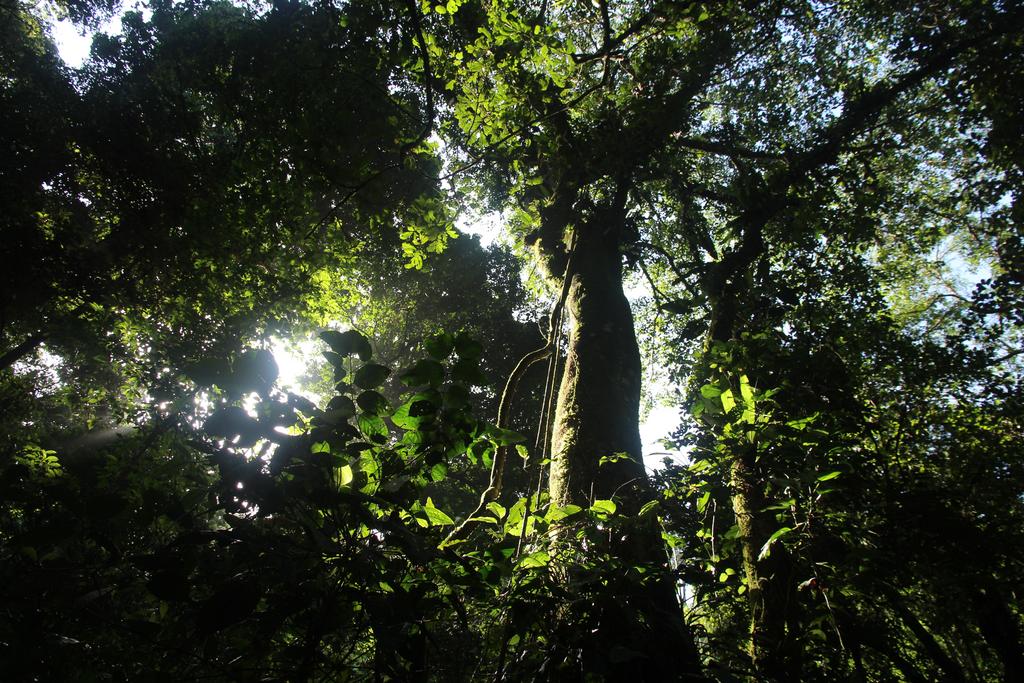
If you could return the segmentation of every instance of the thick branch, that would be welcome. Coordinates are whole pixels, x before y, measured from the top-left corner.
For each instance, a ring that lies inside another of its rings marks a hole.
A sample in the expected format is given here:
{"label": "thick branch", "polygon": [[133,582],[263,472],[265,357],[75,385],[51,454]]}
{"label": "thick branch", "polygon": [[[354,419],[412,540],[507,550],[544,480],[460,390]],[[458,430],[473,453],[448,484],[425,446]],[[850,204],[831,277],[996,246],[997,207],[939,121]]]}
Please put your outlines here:
{"label": "thick branch", "polygon": [[37,347],[46,339],[46,335],[41,332],[37,332],[29,337],[25,340],[0,356],[0,370],[5,370]]}

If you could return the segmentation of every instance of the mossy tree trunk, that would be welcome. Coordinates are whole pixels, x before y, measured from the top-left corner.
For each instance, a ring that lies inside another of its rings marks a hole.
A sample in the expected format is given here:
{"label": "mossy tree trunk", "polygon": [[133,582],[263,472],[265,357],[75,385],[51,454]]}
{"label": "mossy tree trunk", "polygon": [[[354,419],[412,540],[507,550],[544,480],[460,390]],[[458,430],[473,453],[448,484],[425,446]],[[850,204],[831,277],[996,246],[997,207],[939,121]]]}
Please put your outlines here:
{"label": "mossy tree trunk", "polygon": [[[641,362],[631,309],[623,291],[619,235],[624,217],[622,211],[606,216],[607,224],[588,223],[578,228],[565,306],[570,326],[566,363],[558,393],[554,420],[550,493],[553,506],[575,504],[587,509],[595,500],[614,500],[620,513],[634,517],[623,530],[607,534],[600,541],[616,564],[614,589],[598,593],[600,604],[588,605],[589,615],[596,623],[586,643],[580,643],[583,661],[602,661],[608,680],[628,679],[642,681],[699,680],[701,666],[693,639],[685,625],[673,578],[664,571],[651,571],[652,566],[664,569],[668,559],[656,518],[636,519],[641,506],[654,497],[643,465],[639,429]],[[554,531],[555,546],[572,549],[574,528],[569,524]],[[561,571],[573,591],[571,567]],[[647,572],[637,572],[634,567],[646,564]]]}

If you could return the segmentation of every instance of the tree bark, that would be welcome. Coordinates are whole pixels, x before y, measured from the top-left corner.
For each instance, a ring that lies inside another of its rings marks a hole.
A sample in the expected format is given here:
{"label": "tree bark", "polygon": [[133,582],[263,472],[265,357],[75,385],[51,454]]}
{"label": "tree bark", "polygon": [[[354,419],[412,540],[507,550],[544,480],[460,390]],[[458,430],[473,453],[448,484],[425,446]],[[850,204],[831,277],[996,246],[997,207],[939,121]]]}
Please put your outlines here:
{"label": "tree bark", "polygon": [[975,613],[980,630],[985,640],[996,653],[1003,667],[1004,674],[1003,680],[1007,682],[1024,680],[1024,638],[1021,633],[1020,621],[997,591],[991,588],[974,592],[973,600]]}
{"label": "tree bark", "polygon": [[954,683],[959,683],[965,680],[963,671],[959,664],[949,656],[931,633],[906,605],[898,591],[894,588],[884,587],[889,603],[904,624],[914,635],[922,646],[925,652],[942,672],[942,680]]}
{"label": "tree bark", "polygon": [[[618,225],[605,226],[585,225],[578,234],[566,302],[570,323],[567,360],[558,394],[554,422],[550,490],[552,506],[574,504],[587,508],[594,500],[613,499],[622,513],[635,516],[642,505],[653,497],[642,461],[639,416],[641,361],[630,307],[622,289],[622,267],[618,244]],[[606,668],[608,680],[664,681],[701,679],[698,651],[686,627],[673,578],[664,572],[638,573],[630,568],[640,565],[664,568],[668,559],[656,520],[634,520],[627,533],[608,539],[608,551],[623,565],[622,576],[616,576],[616,594],[603,591],[602,603],[591,606],[598,625],[588,642],[581,644],[583,662],[600,660]],[[570,525],[553,531],[554,543],[562,548],[572,544]],[[624,456],[601,465],[602,456]]]}
{"label": "tree bark", "polygon": [[[766,557],[759,559],[761,549],[778,527],[774,513],[764,509],[770,504],[765,495],[766,477],[758,463],[757,451],[752,447],[744,447],[731,455],[730,478],[732,508],[737,522],[750,614],[750,637],[749,652],[753,668],[766,680],[779,681],[799,680],[802,664],[798,637],[786,626],[795,622],[798,603],[792,560],[779,542]],[[745,214],[736,224],[745,226],[740,244],[716,263],[709,265],[703,282],[711,307],[706,352],[715,343],[730,343],[745,328],[748,313],[743,306],[751,294],[750,273],[766,250],[761,228],[780,204],[756,214]],[[710,366],[694,375],[691,394],[710,378]]]}
{"label": "tree bark", "polygon": [[777,527],[773,514],[762,511],[769,505],[763,494],[763,477],[757,472],[754,454],[749,452],[735,456],[731,469],[732,504],[739,531],[750,610],[750,656],[755,670],[768,680],[779,681],[800,680],[800,660],[798,643],[794,634],[788,632],[786,625],[793,620],[797,606],[797,598],[793,589],[796,582],[790,557],[781,543],[774,544],[765,558],[759,558],[760,551]]}

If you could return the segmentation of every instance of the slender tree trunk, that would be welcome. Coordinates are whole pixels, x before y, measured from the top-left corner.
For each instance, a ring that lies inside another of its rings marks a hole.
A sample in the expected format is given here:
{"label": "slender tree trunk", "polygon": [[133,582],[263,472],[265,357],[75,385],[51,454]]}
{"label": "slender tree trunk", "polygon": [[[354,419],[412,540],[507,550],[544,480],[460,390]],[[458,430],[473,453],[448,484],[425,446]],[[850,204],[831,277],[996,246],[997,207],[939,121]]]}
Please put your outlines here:
{"label": "slender tree trunk", "polygon": [[942,672],[943,676],[941,680],[953,683],[959,683],[965,680],[963,671],[959,664],[949,656],[930,632],[904,603],[902,598],[895,589],[885,588],[889,602],[906,627],[913,633],[927,654]]}
{"label": "slender tree trunk", "polygon": [[[653,497],[642,461],[639,419],[641,364],[631,310],[622,288],[621,256],[618,250],[618,224],[605,231],[602,226],[586,225],[577,238],[566,305],[570,321],[567,359],[558,395],[555,414],[550,489],[552,504],[589,506],[596,499],[614,499],[621,512],[634,516],[642,505]],[[614,596],[604,592],[603,603],[591,606],[597,625],[591,641],[581,644],[583,661],[601,661],[606,668],[608,680],[667,681],[701,678],[698,652],[684,622],[673,578],[663,574],[641,574],[630,569],[636,565],[664,567],[667,559],[659,528],[653,520],[637,520],[626,534],[607,539],[609,552],[623,565]],[[555,531],[556,544],[572,544],[570,526]],[[613,462],[600,463],[602,456],[625,455]]]}
{"label": "slender tree trunk", "polygon": [[743,556],[743,566],[748,589],[748,603],[750,607],[750,653],[753,666],[759,674],[772,681],[786,681],[799,680],[800,670],[799,652],[795,635],[787,631],[786,624],[791,621],[797,607],[791,558],[781,544],[776,544],[765,558],[759,558],[761,549],[778,526],[772,513],[764,513],[768,503],[763,494],[763,479],[757,471],[754,453],[747,452],[736,456],[731,467],[732,504],[738,527]]}
{"label": "slender tree trunk", "polygon": [[977,591],[973,597],[974,609],[981,632],[985,640],[996,653],[1002,664],[1004,672],[1003,680],[1007,682],[1024,680],[1024,638],[1022,638],[1020,620],[995,590],[989,588],[982,591]]}
{"label": "slender tree trunk", "polygon": [[[781,544],[777,544],[766,557],[759,559],[761,549],[778,527],[774,514],[764,510],[771,503],[765,498],[766,478],[759,465],[756,451],[749,447],[732,454],[730,473],[731,501],[738,528],[750,614],[750,655],[752,665],[761,677],[774,681],[799,680],[802,662],[797,634],[791,633],[786,624],[795,623],[798,601],[792,560]],[[711,305],[707,352],[713,343],[729,343],[746,327],[747,301],[751,293],[750,273],[766,249],[761,230],[768,216],[746,216],[740,224],[746,225],[740,245],[716,263],[709,266],[703,285]],[[691,394],[709,378],[710,368],[706,367],[695,375]]]}

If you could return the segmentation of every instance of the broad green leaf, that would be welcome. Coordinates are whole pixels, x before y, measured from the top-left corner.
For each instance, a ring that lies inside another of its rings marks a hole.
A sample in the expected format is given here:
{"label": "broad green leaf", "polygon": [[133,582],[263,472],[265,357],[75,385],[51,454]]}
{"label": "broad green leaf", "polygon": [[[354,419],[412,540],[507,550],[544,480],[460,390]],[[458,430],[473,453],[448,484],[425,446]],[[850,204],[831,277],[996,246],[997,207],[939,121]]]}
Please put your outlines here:
{"label": "broad green leaf", "polygon": [[342,356],[332,351],[323,351],[322,354],[332,367],[336,368],[336,374],[338,372],[345,373],[344,365],[346,359]]}
{"label": "broad green leaf", "polygon": [[504,529],[506,534],[514,536],[519,536],[522,531],[522,526],[525,516],[526,502],[526,498],[520,498],[508,511]]}
{"label": "broad green leaf", "polygon": [[483,350],[482,344],[465,333],[460,333],[455,339],[454,346],[456,352],[461,359],[478,359],[481,357]]}
{"label": "broad green leaf", "polygon": [[335,419],[345,420],[355,415],[356,411],[356,407],[353,401],[349,397],[340,395],[332,398],[326,407],[325,412],[334,414]]}
{"label": "broad green leaf", "polygon": [[363,414],[358,419],[359,431],[369,440],[375,443],[384,443],[388,437],[389,433],[387,426],[381,417],[374,415],[369,415]]}
{"label": "broad green leaf", "polygon": [[640,510],[638,516],[643,517],[649,514],[653,511],[658,508],[660,504],[660,500],[651,500],[643,505]]}
{"label": "broad green leaf", "polygon": [[372,390],[368,390],[363,392],[357,397],[356,402],[360,409],[367,413],[379,415],[385,413],[389,407],[386,398],[378,392]]}
{"label": "broad green leaf", "polygon": [[404,372],[401,377],[401,381],[408,386],[419,386],[423,385],[436,386],[440,385],[444,378],[444,368],[439,362],[429,359],[423,359],[414,364],[411,368]]}
{"label": "broad green leaf", "polygon": [[402,430],[413,430],[418,429],[422,418],[410,414],[411,405],[422,401],[414,398],[402,405],[394,411],[390,418],[393,423]]}
{"label": "broad green leaf", "polygon": [[579,505],[569,504],[564,506],[554,506],[550,508],[545,515],[545,519],[550,522],[556,522],[583,511]]}
{"label": "broad green leaf", "polygon": [[753,408],[754,404],[754,395],[747,376],[744,374],[740,376],[740,390],[741,396],[744,402],[748,407]]}
{"label": "broad green leaf", "polygon": [[235,362],[232,367],[231,382],[232,388],[242,393],[251,391],[264,392],[270,389],[278,378],[279,370],[275,359],[270,351],[262,349],[245,351]]}
{"label": "broad green leaf", "polygon": [[428,354],[434,359],[438,361],[444,360],[451,354],[455,347],[455,340],[452,334],[446,333],[442,333],[429,338],[424,343],[424,347]]}
{"label": "broad green leaf", "polygon": [[432,499],[428,497],[423,507],[423,511],[430,524],[436,526],[442,526],[455,524],[452,518],[434,506]]}
{"label": "broad green leaf", "polygon": [[475,517],[471,517],[466,521],[472,522],[483,523],[497,525],[500,523],[499,519],[489,516],[477,516]]}
{"label": "broad green leaf", "polygon": [[385,366],[377,364],[367,364],[360,368],[355,374],[354,379],[354,383],[359,387],[366,390],[373,389],[381,385],[390,373],[390,369]]}
{"label": "broad green leaf", "polygon": [[615,513],[617,508],[616,504],[611,500],[601,499],[603,500],[595,500],[589,509],[600,518],[605,518]]}
{"label": "broad green leaf", "polygon": [[703,385],[700,390],[701,394],[704,398],[711,399],[719,396],[723,392],[720,388],[716,386],[711,384]]}
{"label": "broad green leaf", "polygon": [[502,446],[522,443],[526,441],[526,437],[516,431],[505,429],[495,426],[490,426],[487,431],[487,435],[493,439],[497,444]]}
{"label": "broad green leaf", "polygon": [[550,555],[545,551],[541,550],[532,553],[521,558],[517,564],[517,567],[524,569],[546,567],[550,561]]}
{"label": "broad green leaf", "polygon": [[258,422],[248,415],[241,407],[229,406],[214,412],[205,422],[203,426],[204,431],[211,436],[224,438],[230,441],[239,438],[236,445],[243,448],[252,447],[260,437],[261,430]]}
{"label": "broad green leaf", "polygon": [[474,357],[461,357],[451,368],[452,377],[456,380],[468,385],[479,386],[483,386],[487,384],[487,378],[483,374],[479,368],[479,360]]}
{"label": "broad green leaf", "polygon": [[352,467],[346,464],[340,467],[336,468],[336,481],[339,487],[346,487],[353,481],[354,475]]}
{"label": "broad green leaf", "polygon": [[334,352],[343,357],[356,354],[363,362],[369,361],[372,356],[372,349],[368,340],[361,334],[354,330],[340,332],[333,330],[325,330],[320,333],[320,338],[328,344]]}
{"label": "broad green leaf", "polygon": [[758,556],[758,561],[762,560],[770,556],[771,547],[778,539],[794,530],[789,527],[782,527],[772,534],[762,547]]}
{"label": "broad green leaf", "polygon": [[720,393],[720,398],[724,412],[728,413],[735,407],[736,403],[733,393],[731,389],[726,389]]}

